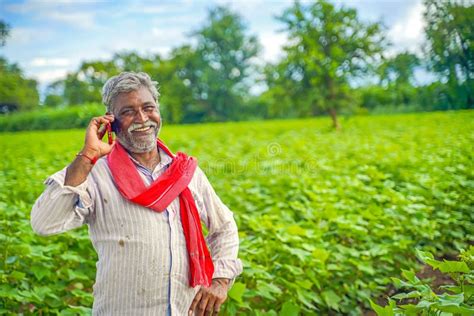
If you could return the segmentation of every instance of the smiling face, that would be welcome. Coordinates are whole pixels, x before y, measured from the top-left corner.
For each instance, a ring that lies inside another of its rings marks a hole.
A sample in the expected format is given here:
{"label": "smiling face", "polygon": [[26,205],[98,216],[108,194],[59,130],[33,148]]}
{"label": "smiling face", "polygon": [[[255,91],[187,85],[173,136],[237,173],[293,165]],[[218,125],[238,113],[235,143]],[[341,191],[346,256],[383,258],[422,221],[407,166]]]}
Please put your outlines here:
{"label": "smiling face", "polygon": [[131,152],[138,153],[151,152],[156,146],[156,139],[161,127],[161,117],[155,101],[152,95],[147,88],[143,87],[134,91],[119,94],[113,102],[113,113],[116,119],[119,123],[119,129],[117,132],[117,138],[122,145]]}

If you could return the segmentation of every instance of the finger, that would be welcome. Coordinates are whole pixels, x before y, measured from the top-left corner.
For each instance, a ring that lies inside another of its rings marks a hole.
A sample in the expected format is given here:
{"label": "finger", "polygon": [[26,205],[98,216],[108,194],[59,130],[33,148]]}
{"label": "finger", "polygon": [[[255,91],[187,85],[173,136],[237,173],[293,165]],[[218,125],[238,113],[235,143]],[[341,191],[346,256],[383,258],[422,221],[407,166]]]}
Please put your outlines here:
{"label": "finger", "polygon": [[113,121],[114,119],[114,117],[109,115],[103,115],[105,116],[101,116],[92,118],[91,123],[95,124],[96,126],[97,124],[99,125],[103,123],[108,123]]}
{"label": "finger", "polygon": [[111,120],[104,117],[96,117],[92,119],[88,127],[97,132],[98,132],[99,129],[101,125],[109,124],[111,121]]}
{"label": "finger", "polygon": [[207,303],[207,306],[205,308],[205,315],[208,316],[212,316],[213,314],[213,310],[216,300],[215,296],[211,297]]}
{"label": "finger", "polygon": [[190,307],[189,311],[189,315],[193,315],[191,314],[195,311],[196,307],[200,300],[202,296],[202,292],[200,290],[196,295]]}
{"label": "finger", "polygon": [[107,118],[110,122],[112,122],[116,119],[115,118],[113,114],[107,114],[103,117]]}
{"label": "finger", "polygon": [[197,316],[204,316],[206,311],[206,309],[209,299],[209,295],[207,294],[205,294],[201,299],[198,305],[197,306]]}
{"label": "finger", "polygon": [[214,316],[219,314],[222,303],[220,300],[216,300],[213,307],[213,314],[211,315],[215,315]]}
{"label": "finger", "polygon": [[98,133],[99,140],[100,139],[102,139],[107,131],[106,126],[107,125],[103,125],[99,128]]}

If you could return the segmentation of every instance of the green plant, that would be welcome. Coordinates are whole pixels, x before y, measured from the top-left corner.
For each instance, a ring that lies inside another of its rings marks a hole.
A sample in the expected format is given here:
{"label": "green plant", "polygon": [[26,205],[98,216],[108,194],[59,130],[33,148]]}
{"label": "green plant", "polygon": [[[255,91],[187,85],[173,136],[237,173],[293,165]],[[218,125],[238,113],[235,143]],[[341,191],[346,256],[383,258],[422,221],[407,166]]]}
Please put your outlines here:
{"label": "green plant", "polygon": [[[441,272],[449,275],[456,284],[443,286],[439,289],[433,289],[426,280],[420,280],[413,271],[403,270],[404,281],[397,278],[392,278],[393,282],[397,288],[403,291],[391,297],[387,306],[383,307],[371,302],[372,308],[376,311],[379,316],[388,315],[474,315],[474,247],[471,246],[467,251],[462,250],[460,256],[461,261],[436,260],[430,252],[417,251],[417,257],[424,263]],[[399,301],[396,305],[394,300]],[[406,300],[411,301],[406,304]]]}
{"label": "green plant", "polygon": [[[244,272],[236,281],[223,310],[223,315],[315,315],[339,314],[361,315],[370,308],[369,299],[386,292],[391,277],[418,266],[414,249],[419,248],[435,253],[453,255],[473,241],[474,171],[472,167],[474,134],[474,111],[459,111],[379,116],[351,117],[344,122],[342,131],[333,132],[328,119],[318,118],[314,119],[171,126],[165,124],[160,136],[173,151],[183,151],[195,156],[221,198],[235,214],[240,236],[240,257],[244,264]],[[30,228],[29,213],[35,200],[43,191],[45,179],[71,162],[83,144],[84,129],[64,131],[36,131],[0,134],[2,153],[0,174],[0,314],[49,315],[74,312],[77,308],[91,308],[96,256],[85,227],[58,236],[44,237],[36,236]]]}

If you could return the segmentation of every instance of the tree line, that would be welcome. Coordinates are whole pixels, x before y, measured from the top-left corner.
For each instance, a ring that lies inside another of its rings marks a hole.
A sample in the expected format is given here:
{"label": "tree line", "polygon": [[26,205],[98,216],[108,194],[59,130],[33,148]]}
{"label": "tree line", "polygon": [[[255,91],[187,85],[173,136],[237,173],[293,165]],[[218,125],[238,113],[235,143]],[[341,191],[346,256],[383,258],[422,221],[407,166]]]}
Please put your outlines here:
{"label": "tree line", "polygon": [[[306,4],[296,2],[287,8],[278,18],[288,39],[283,49],[283,56],[279,61],[262,65],[256,62],[262,49],[255,35],[250,35],[243,18],[228,8],[220,6],[210,9],[205,24],[190,35],[197,45],[185,44],[174,48],[168,56],[155,55],[142,55],[134,51],[117,53],[109,60],[96,60],[84,61],[77,70],[48,86],[43,105],[49,107],[63,107],[102,101],[100,91],[107,78],[122,71],[145,71],[160,83],[162,114],[168,122],[177,123],[314,116],[327,113],[332,117],[334,126],[339,126],[338,114],[364,110],[405,108],[416,110],[474,109],[474,4],[462,1],[424,0],[425,40],[421,57],[406,51],[390,57],[386,52],[389,47],[385,27],[379,22],[364,22],[353,8],[336,6],[327,0],[320,0]],[[36,81],[26,78],[19,67],[0,58],[0,104],[9,111],[34,109],[39,103]],[[437,78],[433,83],[417,85],[414,78],[416,69],[425,69]],[[4,45],[9,26],[0,21],[0,45]]]}

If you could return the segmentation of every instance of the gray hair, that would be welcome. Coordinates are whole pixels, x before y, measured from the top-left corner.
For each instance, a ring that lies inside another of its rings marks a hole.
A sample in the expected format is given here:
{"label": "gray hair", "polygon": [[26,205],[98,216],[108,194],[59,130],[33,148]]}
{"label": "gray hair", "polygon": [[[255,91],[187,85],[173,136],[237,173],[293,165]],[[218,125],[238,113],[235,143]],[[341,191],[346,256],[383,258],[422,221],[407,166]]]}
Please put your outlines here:
{"label": "gray hair", "polygon": [[114,76],[107,80],[102,90],[102,101],[106,107],[108,112],[113,112],[113,102],[116,97],[121,93],[126,93],[137,90],[143,87],[147,88],[152,95],[158,106],[158,101],[159,93],[157,87],[158,82],[152,80],[149,75],[143,72],[123,72],[118,75]]}

